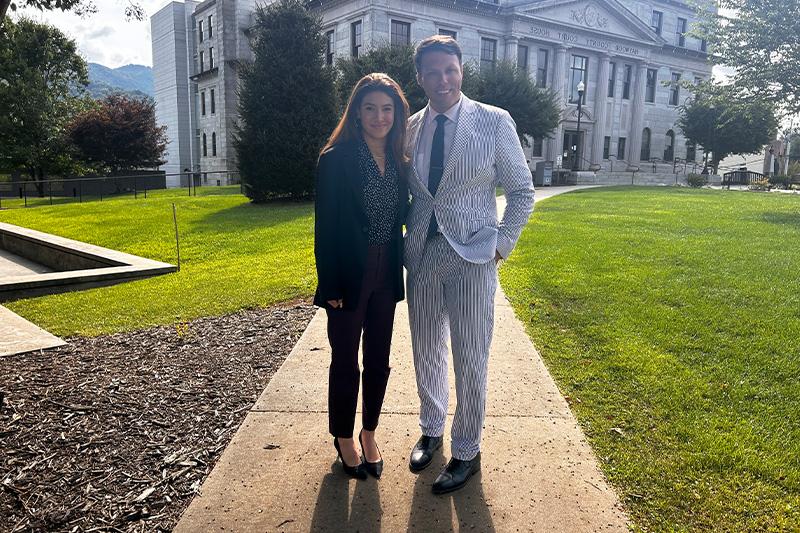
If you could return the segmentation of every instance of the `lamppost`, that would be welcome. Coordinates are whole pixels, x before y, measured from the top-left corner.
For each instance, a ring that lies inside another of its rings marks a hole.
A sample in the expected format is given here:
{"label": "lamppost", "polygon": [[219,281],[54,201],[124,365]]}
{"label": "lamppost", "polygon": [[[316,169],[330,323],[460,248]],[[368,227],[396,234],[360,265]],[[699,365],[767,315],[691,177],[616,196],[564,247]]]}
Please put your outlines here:
{"label": "lamppost", "polygon": [[774,147],[772,146],[771,145],[768,151],[770,156],[769,159],[768,170],[767,175],[770,176],[774,174],[773,170],[774,168]]}
{"label": "lamppost", "polygon": [[582,79],[577,86],[578,97],[577,108],[577,134],[576,147],[573,164],[573,170],[580,170],[580,160],[581,138],[581,129],[582,103],[585,85]]}

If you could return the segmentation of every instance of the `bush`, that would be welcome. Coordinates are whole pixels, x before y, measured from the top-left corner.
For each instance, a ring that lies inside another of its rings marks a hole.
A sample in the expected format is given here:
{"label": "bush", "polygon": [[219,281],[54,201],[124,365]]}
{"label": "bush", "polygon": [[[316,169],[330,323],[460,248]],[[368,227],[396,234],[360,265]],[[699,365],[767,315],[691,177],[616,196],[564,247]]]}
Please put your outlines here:
{"label": "bush", "polygon": [[768,181],[771,186],[776,188],[779,187],[783,189],[788,189],[791,182],[791,177],[784,175],[772,175],[768,177]]}
{"label": "bush", "polygon": [[764,178],[758,179],[751,181],[751,182],[748,188],[751,190],[760,191],[769,191],[770,185],[768,178]]}
{"label": "bush", "polygon": [[688,176],[687,181],[689,186],[694,188],[698,188],[704,186],[708,183],[708,176],[706,175],[690,173]]}

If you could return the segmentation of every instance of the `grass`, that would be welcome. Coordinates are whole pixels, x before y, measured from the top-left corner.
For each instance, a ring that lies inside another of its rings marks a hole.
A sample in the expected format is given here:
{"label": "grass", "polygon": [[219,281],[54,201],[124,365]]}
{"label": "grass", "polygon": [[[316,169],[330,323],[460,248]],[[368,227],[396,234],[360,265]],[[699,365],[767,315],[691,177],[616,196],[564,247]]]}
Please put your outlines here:
{"label": "grass", "polygon": [[679,189],[626,187],[581,191],[543,201],[501,274],[503,286],[598,455],[604,470],[628,509],[637,531],[800,531],[800,198],[795,196]]}
{"label": "grass", "polygon": [[238,193],[238,188],[199,187],[197,197],[189,197],[187,190],[152,191],[147,200],[128,197],[31,209],[12,209],[0,211],[0,221],[18,225],[174,264],[177,262],[171,203],[176,204],[181,240],[181,272],[108,287],[10,302],[8,308],[56,335],[95,335],[175,323],[203,316],[214,316],[311,295],[316,283],[313,258],[313,204],[275,203],[255,206]]}

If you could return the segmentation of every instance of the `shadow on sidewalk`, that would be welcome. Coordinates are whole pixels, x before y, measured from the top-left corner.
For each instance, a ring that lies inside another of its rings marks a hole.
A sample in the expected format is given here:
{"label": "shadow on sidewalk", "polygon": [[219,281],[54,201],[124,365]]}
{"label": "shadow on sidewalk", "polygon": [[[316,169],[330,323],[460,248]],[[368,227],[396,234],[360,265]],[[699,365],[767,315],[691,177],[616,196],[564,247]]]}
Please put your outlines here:
{"label": "shadow on sidewalk", "polygon": [[[370,478],[365,481],[358,481],[348,478],[341,470],[341,466],[334,464],[331,472],[325,475],[322,480],[310,528],[310,532],[345,531],[361,531],[365,532],[380,531],[383,511],[381,507],[379,488],[375,480]],[[355,489],[350,502],[350,484],[355,484]]]}

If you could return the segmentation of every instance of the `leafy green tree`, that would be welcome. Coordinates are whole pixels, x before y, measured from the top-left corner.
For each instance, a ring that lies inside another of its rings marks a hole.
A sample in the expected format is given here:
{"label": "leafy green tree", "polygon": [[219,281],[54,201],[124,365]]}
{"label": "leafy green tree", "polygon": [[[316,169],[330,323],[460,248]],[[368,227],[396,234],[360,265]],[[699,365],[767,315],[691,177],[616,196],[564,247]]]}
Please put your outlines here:
{"label": "leafy green tree", "polygon": [[[790,113],[800,113],[800,20],[800,2],[774,0],[695,0],[703,18],[692,32],[708,41],[710,52],[717,56],[721,64],[736,69],[733,78],[735,85],[750,95],[766,99]],[[714,2],[725,13],[732,13],[732,16],[716,15],[713,6]]]}
{"label": "leafy green tree", "polygon": [[731,154],[747,154],[759,152],[774,137],[777,126],[777,122],[773,108],[765,101],[743,97],[733,85],[725,86],[706,84],[697,90],[695,96],[680,108],[680,115],[677,124],[688,140],[704,147],[708,165],[708,152],[712,154],[710,165],[715,174],[718,169],[720,161]]}
{"label": "leafy green tree", "polygon": [[155,114],[155,104],[151,98],[136,99],[122,94],[113,94],[100,101],[96,106],[77,115],[67,127],[68,138],[76,148],[80,158],[97,170],[114,172],[139,168],[153,168],[163,164],[168,140],[166,136],[166,126],[157,126]]}
{"label": "leafy green tree", "polygon": [[[37,9],[41,11],[61,10],[62,11],[71,11],[79,15],[83,15],[97,12],[95,4],[90,0],[0,0],[0,26],[2,26],[5,17],[9,8],[14,11],[21,7],[28,7]],[[125,9],[126,17],[130,19],[143,20],[145,16],[145,12],[140,3],[129,0]]]}
{"label": "leafy green tree", "polygon": [[75,161],[71,157],[65,133],[66,125],[73,116],[91,104],[80,94],[88,82],[86,62],[76,53],[76,44],[55,27],[22,18],[19,22],[8,24],[4,33],[0,34],[0,123],[0,169],[23,169],[31,179],[41,180],[52,173],[64,173],[74,170]]}
{"label": "leafy green tree", "polygon": [[474,95],[469,95],[482,102],[502,108],[508,111],[516,123],[517,132],[524,146],[529,146],[528,136],[538,139],[549,136],[557,127],[560,115],[560,109],[553,92],[536,87],[528,73],[509,61],[500,61],[491,69],[483,69],[480,73]]}
{"label": "leafy green tree", "polygon": [[238,165],[245,192],[253,202],[262,202],[276,196],[305,197],[313,193],[314,185],[314,172],[319,151],[335,125],[337,117],[333,70],[324,65],[325,40],[321,30],[321,19],[308,11],[300,0],[280,0],[275,3],[257,8],[255,22],[250,34],[255,61],[243,66],[239,92],[239,112],[242,122],[237,129],[234,143],[238,156]]}

